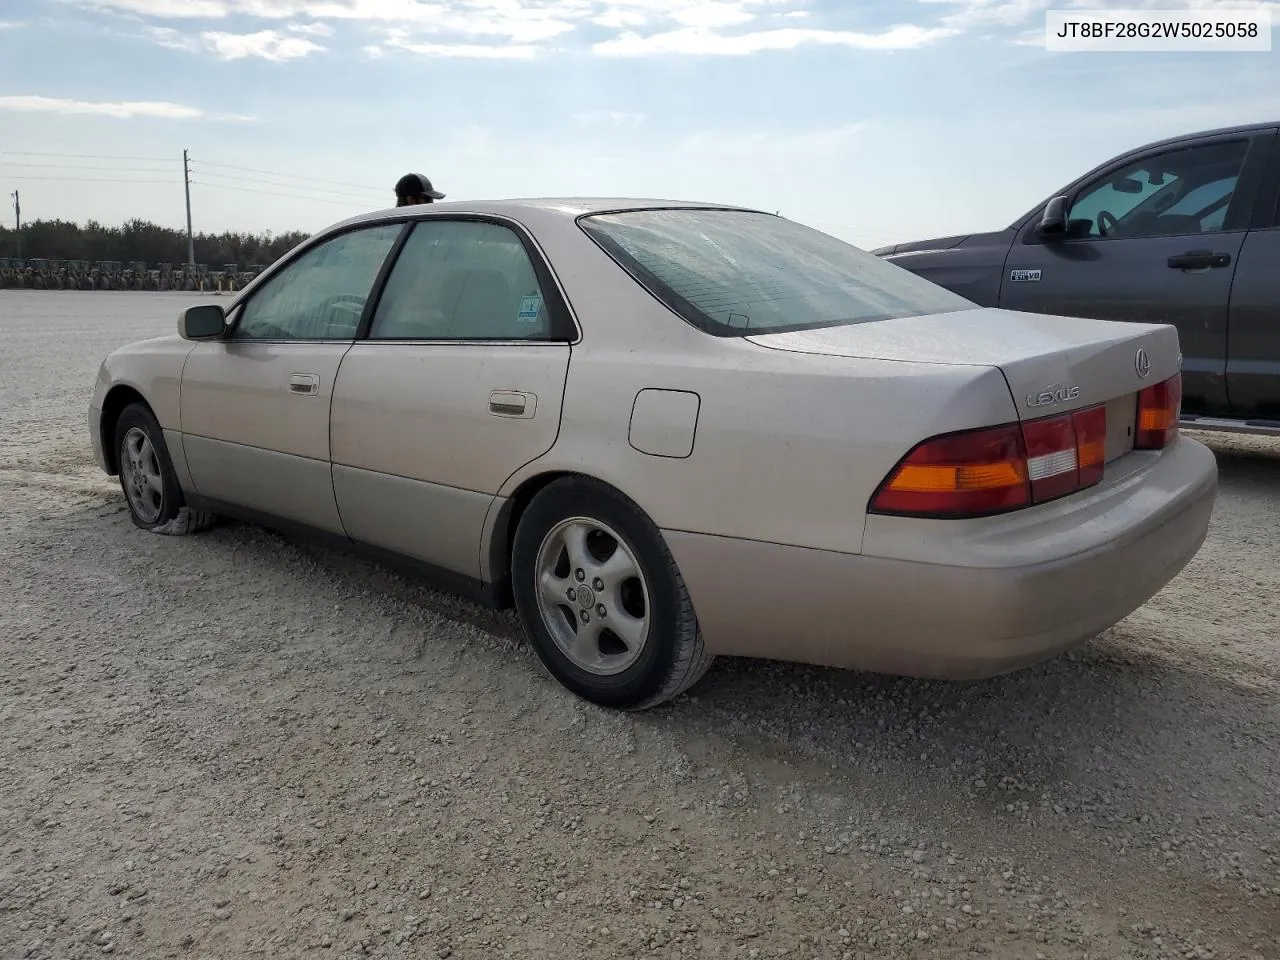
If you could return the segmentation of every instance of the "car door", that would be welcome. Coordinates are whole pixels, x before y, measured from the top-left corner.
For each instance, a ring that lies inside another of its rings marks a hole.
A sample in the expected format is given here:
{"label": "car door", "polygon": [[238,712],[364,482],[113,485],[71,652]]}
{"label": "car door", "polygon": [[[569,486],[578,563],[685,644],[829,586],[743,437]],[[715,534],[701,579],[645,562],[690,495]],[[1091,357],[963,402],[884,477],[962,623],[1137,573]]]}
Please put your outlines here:
{"label": "car door", "polygon": [[1254,226],[1246,238],[1240,255],[1230,301],[1227,379],[1232,417],[1270,421],[1269,426],[1280,425],[1280,138],[1273,144],[1271,163],[1258,200]]}
{"label": "car door", "polygon": [[230,333],[221,340],[198,343],[189,355],[182,372],[180,411],[183,449],[196,493],[240,508],[342,534],[330,473],[329,421],[332,392],[341,358],[351,348],[366,301],[381,267],[406,225],[391,223],[351,230],[313,245],[268,278],[232,313]]}
{"label": "car door", "polygon": [[557,436],[574,327],[568,309],[535,245],[520,226],[495,219],[453,219],[438,215],[418,222],[398,255],[377,302],[368,333],[343,358],[334,392],[332,422],[333,479],[338,509],[346,531],[355,540],[395,552],[472,579],[479,578],[481,534],[487,512],[502,484],[519,468],[550,450]]}
{"label": "car door", "polygon": [[1226,381],[1228,302],[1272,131],[1206,137],[1119,161],[1068,195],[1068,231],[1062,238],[1040,238],[1035,217],[1025,225],[1012,246],[1001,281],[1000,307],[1126,321],[1170,323],[1178,328],[1183,356],[1184,410],[1199,413],[1223,413],[1229,408]]}

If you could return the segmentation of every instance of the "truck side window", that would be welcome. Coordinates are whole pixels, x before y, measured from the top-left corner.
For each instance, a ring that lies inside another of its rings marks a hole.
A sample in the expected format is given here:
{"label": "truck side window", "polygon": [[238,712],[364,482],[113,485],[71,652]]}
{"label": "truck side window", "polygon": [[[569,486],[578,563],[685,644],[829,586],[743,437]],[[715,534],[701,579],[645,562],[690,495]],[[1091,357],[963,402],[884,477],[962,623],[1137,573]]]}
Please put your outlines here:
{"label": "truck side window", "polygon": [[1077,195],[1069,214],[1071,236],[1079,238],[1133,238],[1200,234],[1221,230],[1247,153],[1248,139],[1183,148],[1143,158],[1086,187]]}

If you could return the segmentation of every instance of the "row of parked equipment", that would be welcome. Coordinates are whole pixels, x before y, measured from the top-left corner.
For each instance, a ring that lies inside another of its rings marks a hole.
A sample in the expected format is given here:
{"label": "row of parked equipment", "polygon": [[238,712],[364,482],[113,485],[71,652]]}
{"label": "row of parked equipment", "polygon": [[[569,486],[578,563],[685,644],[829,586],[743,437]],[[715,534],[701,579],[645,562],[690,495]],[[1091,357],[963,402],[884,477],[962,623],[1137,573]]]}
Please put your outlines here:
{"label": "row of parked equipment", "polygon": [[149,266],[143,262],[135,262],[0,258],[0,289],[99,290],[115,290],[235,292],[244,286],[265,268],[262,264],[243,267],[237,264],[225,264],[219,269],[212,269],[206,264],[196,264],[194,268],[166,263]]}

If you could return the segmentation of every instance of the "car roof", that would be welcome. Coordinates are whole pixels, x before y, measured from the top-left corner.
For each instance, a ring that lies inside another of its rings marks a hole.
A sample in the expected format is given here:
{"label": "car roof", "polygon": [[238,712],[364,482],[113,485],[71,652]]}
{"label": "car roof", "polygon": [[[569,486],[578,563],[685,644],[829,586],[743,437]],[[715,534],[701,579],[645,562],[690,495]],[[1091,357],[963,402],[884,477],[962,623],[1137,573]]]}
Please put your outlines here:
{"label": "car roof", "polygon": [[325,233],[357,224],[391,220],[413,219],[450,213],[461,214],[484,214],[507,217],[519,221],[529,214],[558,216],[571,219],[587,214],[658,209],[710,209],[759,213],[764,211],[729,204],[658,199],[593,197],[549,197],[463,201],[447,201],[408,207],[392,207],[355,216],[331,225],[320,232]]}

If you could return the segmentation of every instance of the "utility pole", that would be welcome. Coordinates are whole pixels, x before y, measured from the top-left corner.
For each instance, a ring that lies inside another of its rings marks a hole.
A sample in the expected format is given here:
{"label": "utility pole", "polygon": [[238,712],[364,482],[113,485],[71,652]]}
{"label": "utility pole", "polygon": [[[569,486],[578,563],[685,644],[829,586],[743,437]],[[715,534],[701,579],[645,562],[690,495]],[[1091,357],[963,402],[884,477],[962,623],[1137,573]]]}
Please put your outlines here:
{"label": "utility pole", "polygon": [[188,268],[193,274],[195,265],[191,210],[189,160],[188,150],[184,149],[183,154],[185,199],[186,199],[186,211],[188,246]]}
{"label": "utility pole", "polygon": [[22,228],[21,217],[20,196],[19,191],[15,190],[12,195],[14,207],[16,224],[16,251],[18,260],[22,260]]}

